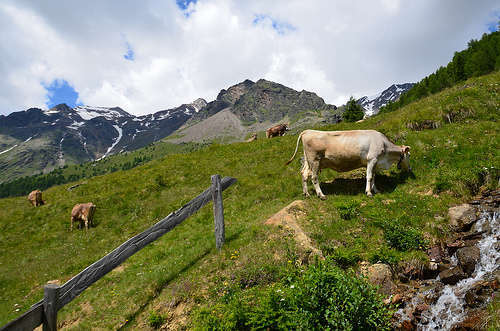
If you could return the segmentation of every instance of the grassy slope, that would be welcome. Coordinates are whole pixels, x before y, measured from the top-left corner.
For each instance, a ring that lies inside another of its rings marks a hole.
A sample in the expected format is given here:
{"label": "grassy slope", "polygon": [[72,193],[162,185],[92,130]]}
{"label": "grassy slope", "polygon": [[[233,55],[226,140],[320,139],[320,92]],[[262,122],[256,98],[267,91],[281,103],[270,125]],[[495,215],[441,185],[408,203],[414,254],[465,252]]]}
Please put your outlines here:
{"label": "grassy slope", "polygon": [[[75,329],[115,329],[129,320],[128,326],[145,327],[151,310],[167,315],[176,309],[185,309],[214,302],[221,294],[221,283],[248,286],[262,286],[279,278],[293,265],[299,264],[301,253],[287,236],[261,223],[292,200],[301,198],[298,160],[287,167],[283,165],[293,152],[297,136],[286,136],[278,139],[262,140],[249,144],[214,145],[189,154],[171,155],[136,168],[89,179],[87,184],[69,192],[62,186],[50,188],[44,196],[48,204],[39,208],[31,208],[23,197],[0,199],[0,326],[14,318],[42,297],[42,287],[47,281],[57,279],[63,282],[132,236],[148,227],[195,196],[209,185],[211,173],[237,177],[239,182],[224,193],[227,243],[220,254],[215,251],[211,205],[207,206],[170,233],[128,260],[121,271],[112,272],[92,286],[60,312],[59,323]],[[467,199],[483,184],[498,185],[499,145],[499,76],[498,72],[466,82],[470,87],[463,89],[459,86],[407,106],[399,111],[374,117],[361,123],[330,126],[322,129],[378,129],[400,144],[411,145],[415,178],[402,176],[394,169],[377,176],[377,185],[383,192],[370,199],[364,195],[364,176],[362,171],[337,175],[332,171],[323,171],[320,178],[328,194],[325,202],[313,197],[307,200],[308,211],[302,225],[318,246],[328,253],[340,253],[356,259],[369,259],[386,249],[405,259],[420,254],[416,252],[403,253],[389,250],[377,222],[396,219],[404,224],[437,235],[446,230],[444,219],[448,206]],[[93,201],[98,207],[95,215],[97,226],[89,231],[69,231],[69,213],[74,203]],[[457,111],[458,121],[435,130],[413,131],[406,128],[407,121],[435,120],[441,122],[444,112]],[[360,203],[359,216],[346,222],[338,216],[338,206]],[[433,197],[432,191],[441,193]]]}

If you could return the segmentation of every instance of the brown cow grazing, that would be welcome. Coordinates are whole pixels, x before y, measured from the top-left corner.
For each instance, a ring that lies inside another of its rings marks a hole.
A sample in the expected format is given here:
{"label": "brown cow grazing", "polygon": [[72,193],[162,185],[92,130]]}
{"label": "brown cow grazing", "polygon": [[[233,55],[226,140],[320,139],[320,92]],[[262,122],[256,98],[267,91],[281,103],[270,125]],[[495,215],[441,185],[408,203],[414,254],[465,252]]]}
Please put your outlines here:
{"label": "brown cow grazing", "polygon": [[398,169],[402,166],[404,170],[411,171],[409,160],[410,156],[410,146],[399,146],[394,144],[383,134],[374,130],[328,131],[306,130],[299,135],[295,151],[292,157],[286,164],[290,163],[296,155],[300,139],[302,139],[304,154],[304,162],[301,170],[303,191],[304,195],[308,196],[307,181],[310,176],[316,193],[322,199],[326,199],[319,186],[318,174],[321,169],[330,168],[340,172],[346,172],[363,167],[367,167],[367,178],[365,193],[370,196],[378,191],[375,186],[374,169],[389,169],[393,163],[397,163]]}
{"label": "brown cow grazing", "polygon": [[28,199],[31,204],[36,207],[39,206],[44,205],[45,202],[42,199],[42,192],[39,190],[35,190],[28,194]]}
{"label": "brown cow grazing", "polygon": [[71,231],[73,228],[73,222],[79,221],[79,228],[82,228],[84,222],[86,230],[91,226],[96,207],[93,203],[89,202],[84,204],[76,204],[73,208],[71,214]]}
{"label": "brown cow grazing", "polygon": [[257,140],[257,133],[254,133],[250,138],[245,141],[247,142],[251,142]]}
{"label": "brown cow grazing", "polygon": [[269,127],[266,131],[266,137],[269,138],[275,137],[278,136],[284,136],[286,132],[290,130],[288,126],[289,125],[285,123],[283,124],[279,124],[270,128]]}

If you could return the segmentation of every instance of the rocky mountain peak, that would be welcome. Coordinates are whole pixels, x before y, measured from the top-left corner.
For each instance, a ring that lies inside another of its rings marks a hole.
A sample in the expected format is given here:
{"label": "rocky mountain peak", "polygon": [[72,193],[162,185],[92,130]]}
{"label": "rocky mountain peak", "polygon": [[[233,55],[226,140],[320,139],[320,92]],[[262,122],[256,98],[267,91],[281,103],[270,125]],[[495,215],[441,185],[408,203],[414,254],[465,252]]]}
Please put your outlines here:
{"label": "rocky mountain peak", "polygon": [[357,100],[357,103],[361,105],[364,108],[366,116],[371,116],[377,114],[380,108],[391,102],[398,100],[401,95],[413,87],[414,83],[405,83],[403,84],[394,84],[389,87],[380,93],[372,96],[365,96]]}
{"label": "rocky mountain peak", "polygon": [[207,105],[207,101],[202,98],[198,98],[189,105],[193,106],[195,108],[195,112],[199,112],[201,109]]}
{"label": "rocky mountain peak", "polygon": [[230,87],[227,90],[223,89],[220,91],[218,97],[217,95],[217,100],[223,101],[229,103],[229,104],[233,104],[244,94],[252,87],[255,83],[250,80],[246,79],[246,80]]}

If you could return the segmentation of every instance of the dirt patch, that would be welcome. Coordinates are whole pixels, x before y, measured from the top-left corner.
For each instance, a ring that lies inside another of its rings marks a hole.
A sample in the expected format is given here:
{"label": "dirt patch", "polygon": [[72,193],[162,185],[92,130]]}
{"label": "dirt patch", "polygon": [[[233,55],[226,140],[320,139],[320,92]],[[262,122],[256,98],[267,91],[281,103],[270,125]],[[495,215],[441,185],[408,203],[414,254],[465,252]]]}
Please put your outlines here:
{"label": "dirt patch", "polygon": [[184,302],[179,302],[174,308],[169,311],[168,322],[160,328],[163,330],[180,330],[185,329],[189,312],[192,307],[188,303]]}
{"label": "dirt patch", "polygon": [[270,225],[281,226],[286,229],[291,231],[293,233],[295,241],[307,251],[310,251],[312,256],[317,256],[323,259],[323,255],[320,250],[313,246],[311,239],[308,236],[302,229],[297,222],[300,217],[305,216],[305,205],[304,201],[300,200],[296,200],[281,210],[270,218],[265,222],[266,225]]}
{"label": "dirt patch", "polygon": [[[79,305],[81,310],[77,312],[73,312],[69,318],[67,320],[61,321],[58,324],[58,329],[62,330],[66,329],[73,328],[79,324],[81,319],[82,319],[89,315],[94,313],[94,310],[92,306],[89,302],[83,302]],[[42,330],[42,327],[40,327],[40,330]]]}
{"label": "dirt patch", "polygon": [[114,273],[120,273],[124,271],[126,267],[127,266],[123,264],[121,265],[120,265],[111,271]]}

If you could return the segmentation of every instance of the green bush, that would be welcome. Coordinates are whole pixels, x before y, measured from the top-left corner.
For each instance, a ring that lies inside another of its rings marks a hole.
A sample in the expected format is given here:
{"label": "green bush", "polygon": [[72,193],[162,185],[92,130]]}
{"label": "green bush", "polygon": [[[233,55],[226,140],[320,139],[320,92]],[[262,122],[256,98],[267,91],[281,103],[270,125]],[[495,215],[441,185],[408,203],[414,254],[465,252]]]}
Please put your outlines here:
{"label": "green bush", "polygon": [[397,251],[390,249],[386,247],[383,247],[373,252],[368,256],[368,261],[373,264],[378,263],[383,263],[395,266],[400,260],[400,254],[397,253]]}
{"label": "green bush", "polygon": [[195,328],[200,329],[223,330],[249,329],[254,330],[288,330],[292,329],[311,330],[325,329],[346,330],[385,330],[390,328],[391,312],[383,305],[381,297],[371,285],[351,272],[346,272],[335,266],[332,258],[325,261],[319,261],[317,265],[312,265],[300,276],[293,280],[253,291],[251,295],[246,295],[243,291],[237,295],[233,295],[231,301],[226,304],[220,303],[210,308],[204,307],[194,314]]}
{"label": "green bush", "polygon": [[338,248],[334,250],[331,256],[331,258],[335,261],[337,265],[344,268],[356,265],[357,262],[361,260],[361,256],[359,251],[356,249],[352,248],[338,247]]}
{"label": "green bush", "polygon": [[160,328],[165,321],[165,317],[153,310],[153,311],[150,312],[148,319],[149,326],[156,329]]}
{"label": "green bush", "polygon": [[389,245],[391,247],[396,249],[400,251],[406,251],[420,249],[424,248],[427,244],[424,239],[420,231],[413,228],[402,225],[400,220],[395,220],[392,222],[387,221],[381,224],[384,231],[384,237]]}
{"label": "green bush", "polygon": [[358,202],[354,201],[349,201],[342,205],[338,206],[337,209],[340,217],[345,220],[349,220],[354,218],[358,216],[359,215],[359,211],[360,205]]}

